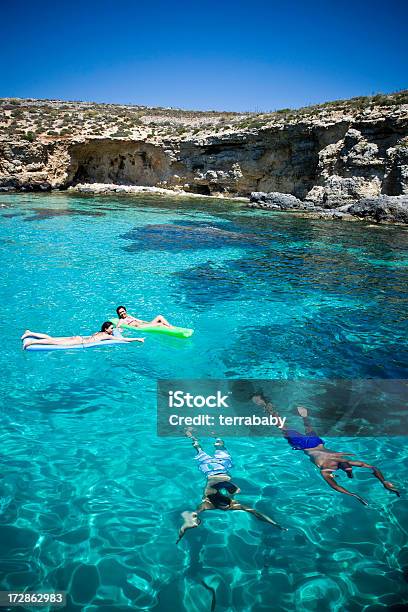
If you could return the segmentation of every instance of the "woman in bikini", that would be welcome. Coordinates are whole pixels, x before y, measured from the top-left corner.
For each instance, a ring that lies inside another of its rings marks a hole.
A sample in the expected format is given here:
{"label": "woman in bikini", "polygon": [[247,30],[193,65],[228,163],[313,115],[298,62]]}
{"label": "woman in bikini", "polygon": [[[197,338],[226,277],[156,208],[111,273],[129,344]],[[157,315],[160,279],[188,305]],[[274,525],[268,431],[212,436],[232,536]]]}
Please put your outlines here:
{"label": "woman in bikini", "polygon": [[116,310],[119,318],[119,322],[117,324],[118,329],[122,324],[125,324],[137,328],[142,328],[145,326],[152,326],[172,328],[175,327],[169,323],[166,318],[161,315],[156,316],[153,320],[149,321],[140,320],[132,316],[127,313],[126,307],[122,306],[118,306]]}
{"label": "woman in bikini", "polygon": [[74,346],[87,344],[97,342],[112,340],[123,342],[144,342],[144,338],[118,338],[113,335],[114,325],[110,322],[104,322],[101,327],[101,330],[89,336],[53,337],[47,334],[33,332],[27,329],[21,338],[24,342],[24,349],[32,345],[55,345]]}

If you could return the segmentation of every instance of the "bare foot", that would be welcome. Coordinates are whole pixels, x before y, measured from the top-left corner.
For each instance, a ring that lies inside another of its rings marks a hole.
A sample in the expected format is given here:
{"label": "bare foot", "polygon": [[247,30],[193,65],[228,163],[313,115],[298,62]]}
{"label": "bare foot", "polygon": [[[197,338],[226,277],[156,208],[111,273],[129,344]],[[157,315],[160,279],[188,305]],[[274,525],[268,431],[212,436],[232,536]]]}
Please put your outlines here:
{"label": "bare foot", "polygon": [[28,347],[34,343],[34,341],[32,340],[30,341],[23,342],[23,350],[27,349]]}
{"label": "bare foot", "polygon": [[31,336],[32,334],[32,332],[31,331],[27,329],[21,337],[21,340],[23,340],[27,337]]}
{"label": "bare foot", "polygon": [[301,406],[298,406],[297,409],[299,414],[302,418],[306,418],[308,415],[308,411],[305,407]]}

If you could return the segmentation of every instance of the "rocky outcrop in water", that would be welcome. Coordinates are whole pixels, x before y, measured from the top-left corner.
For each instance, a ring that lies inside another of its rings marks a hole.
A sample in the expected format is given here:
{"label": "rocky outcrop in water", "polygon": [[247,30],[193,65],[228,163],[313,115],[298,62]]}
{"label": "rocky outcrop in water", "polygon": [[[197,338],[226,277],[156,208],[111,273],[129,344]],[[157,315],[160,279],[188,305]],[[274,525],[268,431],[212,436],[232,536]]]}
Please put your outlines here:
{"label": "rocky outcrop in water", "polygon": [[[278,210],[299,210],[344,215],[351,214],[381,220],[404,219],[400,204],[385,204],[384,196],[392,197],[408,195],[408,93],[402,92],[393,95],[362,98],[292,111],[258,114],[191,113],[166,109],[42,101],[0,101],[0,189],[44,190],[96,184],[147,187],[214,196],[249,196],[253,191],[251,205]],[[380,198],[376,205],[367,203]],[[350,204],[358,207],[344,210]]]}
{"label": "rocky outcrop in water", "polygon": [[368,219],[380,222],[394,222],[408,224],[408,195],[402,196],[384,196],[374,199],[365,199],[359,202],[353,204],[348,207],[346,212],[356,217],[363,219]]}
{"label": "rocky outcrop in water", "polygon": [[350,203],[334,208],[329,209],[319,206],[308,200],[302,201],[288,194],[253,192],[250,197],[250,201],[247,207],[265,209],[279,211],[292,211],[314,213],[318,218],[345,219],[349,219],[356,218],[379,222],[391,222],[404,224],[408,223],[408,195],[396,196],[387,196],[383,195],[377,198],[366,198],[354,203]]}
{"label": "rocky outcrop in water", "polygon": [[294,196],[287,194],[275,192],[268,193],[262,192],[254,192],[250,194],[250,201],[247,207],[256,208],[262,208],[272,210],[305,210],[305,203]]}

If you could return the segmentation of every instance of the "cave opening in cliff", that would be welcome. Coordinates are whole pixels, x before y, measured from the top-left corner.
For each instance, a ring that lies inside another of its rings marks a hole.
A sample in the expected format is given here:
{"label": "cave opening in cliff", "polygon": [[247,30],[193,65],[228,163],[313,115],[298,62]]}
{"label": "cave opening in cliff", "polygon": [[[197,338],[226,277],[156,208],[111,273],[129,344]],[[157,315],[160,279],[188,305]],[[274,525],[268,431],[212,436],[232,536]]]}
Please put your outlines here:
{"label": "cave opening in cliff", "polygon": [[190,184],[189,189],[190,192],[195,194],[202,195],[211,195],[211,191],[209,186],[205,184]]}
{"label": "cave opening in cliff", "polygon": [[114,142],[107,140],[106,141],[90,142],[73,146],[71,150],[71,174],[68,180],[68,184],[91,183],[98,183],[143,186],[154,186],[164,179],[168,172],[168,164],[162,149],[146,143],[131,143],[124,141]]}

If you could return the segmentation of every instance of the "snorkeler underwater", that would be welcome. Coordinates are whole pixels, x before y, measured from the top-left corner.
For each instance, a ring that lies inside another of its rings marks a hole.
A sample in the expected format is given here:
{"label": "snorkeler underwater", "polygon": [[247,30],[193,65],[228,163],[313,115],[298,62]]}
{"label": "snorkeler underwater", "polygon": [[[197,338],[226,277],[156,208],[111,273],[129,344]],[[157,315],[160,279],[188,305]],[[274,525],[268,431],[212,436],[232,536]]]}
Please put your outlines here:
{"label": "snorkeler underwater", "polygon": [[400,612],[408,610],[408,325],[408,98],[406,60],[408,4],[395,0],[362,0],[354,4],[263,0],[189,3],[89,2],[3,2],[0,107],[0,302],[3,338],[0,353],[0,612],[65,610],[71,612]]}

